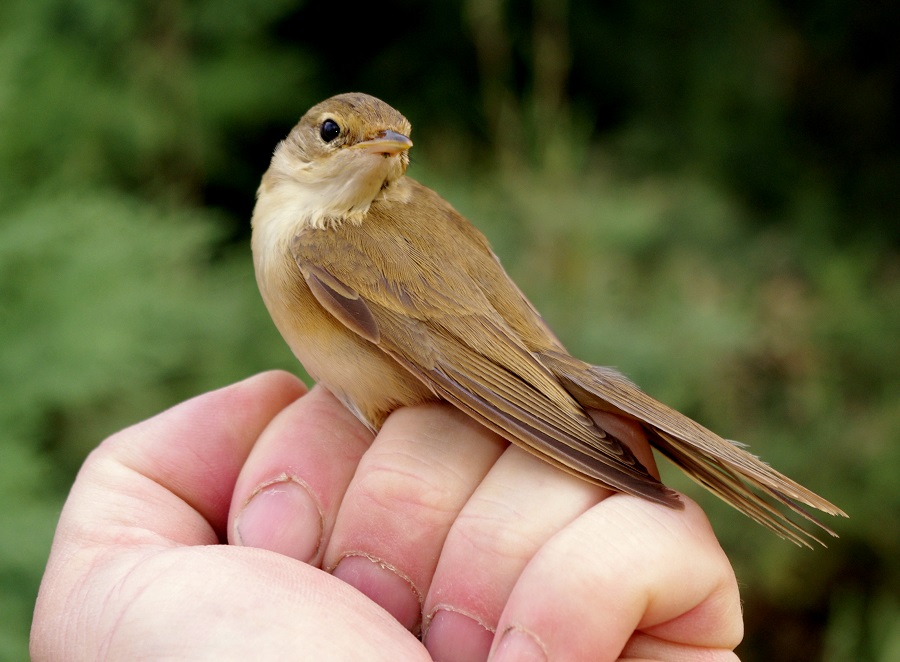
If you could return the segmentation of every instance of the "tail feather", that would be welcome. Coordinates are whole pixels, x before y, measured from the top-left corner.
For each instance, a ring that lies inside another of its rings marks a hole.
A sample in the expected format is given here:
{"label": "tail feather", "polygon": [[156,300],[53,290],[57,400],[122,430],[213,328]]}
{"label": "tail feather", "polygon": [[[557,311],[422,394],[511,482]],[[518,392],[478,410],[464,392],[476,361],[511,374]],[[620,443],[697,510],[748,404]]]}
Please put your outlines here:
{"label": "tail feather", "polygon": [[[737,474],[718,459],[706,456],[700,456],[687,444],[658,429],[649,428],[651,444],[683,470],[688,476],[755,521],[769,529],[781,537],[797,544],[810,547],[807,537],[825,546],[823,541],[800,527],[768,501],[758,494]],[[836,533],[812,515],[796,502],[766,485],[756,483],[754,487],[772,499],[782,504],[801,517],[817,525],[833,537],[837,537]]]}
{"label": "tail feather", "polygon": [[587,364],[562,353],[546,352],[541,358],[582,406],[616,413],[640,421],[647,432],[649,441],[693,479],[737,509],[780,536],[797,544],[809,546],[807,538],[824,545],[820,539],[808,532],[770,502],[785,506],[790,512],[816,525],[833,537],[836,533],[808,512],[801,503],[829,514],[846,517],[845,513],[831,503],[775,470],[745,450],[742,444],[726,440],[687,417],[648,396],[626,378],[612,369]]}

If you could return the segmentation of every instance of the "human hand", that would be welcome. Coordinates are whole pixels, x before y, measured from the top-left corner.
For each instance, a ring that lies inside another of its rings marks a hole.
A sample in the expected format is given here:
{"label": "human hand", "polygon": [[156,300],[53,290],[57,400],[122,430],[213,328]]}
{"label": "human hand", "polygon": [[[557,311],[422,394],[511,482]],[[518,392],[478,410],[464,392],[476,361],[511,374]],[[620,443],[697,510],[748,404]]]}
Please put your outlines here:
{"label": "human hand", "polygon": [[[483,659],[489,648],[526,660],[511,645],[530,643],[551,659],[612,659],[630,657],[729,659],[742,633],[735,577],[700,510],[691,502],[680,512],[603,491],[545,465],[507,444],[447,406],[427,406],[399,410],[374,440],[325,390],[315,389],[303,398],[303,385],[283,373],[268,373],[192,400],[108,439],[85,462],[62,515],[35,612],[32,639],[33,659],[155,658],[384,659]],[[424,612],[428,652],[411,634]]]}

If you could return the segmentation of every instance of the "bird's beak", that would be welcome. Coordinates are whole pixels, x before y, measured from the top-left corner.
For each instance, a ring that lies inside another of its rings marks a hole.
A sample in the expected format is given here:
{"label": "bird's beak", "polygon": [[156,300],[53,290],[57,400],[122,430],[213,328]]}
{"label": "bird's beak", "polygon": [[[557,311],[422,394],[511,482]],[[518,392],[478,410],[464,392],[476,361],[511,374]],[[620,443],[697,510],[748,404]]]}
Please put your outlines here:
{"label": "bird's beak", "polygon": [[353,145],[353,148],[362,149],[368,152],[376,154],[382,154],[386,156],[393,156],[401,153],[411,148],[413,144],[410,138],[402,134],[389,130],[385,130],[378,134],[373,138]]}

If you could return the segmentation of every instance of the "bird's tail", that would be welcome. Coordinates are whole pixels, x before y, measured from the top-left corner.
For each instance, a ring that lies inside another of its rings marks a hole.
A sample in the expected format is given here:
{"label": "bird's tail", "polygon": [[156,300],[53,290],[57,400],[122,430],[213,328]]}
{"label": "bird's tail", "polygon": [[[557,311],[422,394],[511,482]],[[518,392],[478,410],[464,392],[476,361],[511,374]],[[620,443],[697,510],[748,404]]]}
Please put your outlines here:
{"label": "bird's tail", "polygon": [[683,470],[686,474],[740,511],[782,537],[799,545],[809,546],[808,538],[824,544],[819,538],[805,530],[777,506],[782,506],[795,515],[816,525],[833,537],[838,535],[813,516],[804,505],[829,514],[847,517],[844,512],[826,500],[775,470],[747,451],[742,444],[724,439],[680,413],[648,396],[626,378],[613,369],[590,365],[563,353],[547,352],[541,356],[543,362],[557,377],[575,399],[584,407],[612,412],[639,421],[647,432],[650,443]]}

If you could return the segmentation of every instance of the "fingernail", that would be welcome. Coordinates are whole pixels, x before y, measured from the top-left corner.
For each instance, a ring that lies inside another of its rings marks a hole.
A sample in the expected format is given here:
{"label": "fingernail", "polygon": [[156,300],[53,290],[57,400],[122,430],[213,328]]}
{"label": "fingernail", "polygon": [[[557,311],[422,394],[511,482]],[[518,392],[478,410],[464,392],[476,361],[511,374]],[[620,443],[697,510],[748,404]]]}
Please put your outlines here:
{"label": "fingernail", "polygon": [[421,614],[421,597],[410,580],[390,565],[367,555],[356,554],[345,556],[334,569],[332,574],[360,591],[391,614],[399,622],[410,631],[417,632]]}
{"label": "fingernail", "polygon": [[323,533],[323,515],[319,506],[305,485],[295,478],[284,475],[258,487],[237,517],[235,522],[236,544],[266,549],[306,562],[312,561],[318,553]]}
{"label": "fingernail", "polygon": [[425,647],[434,659],[443,662],[451,662],[487,659],[494,636],[494,632],[476,619],[463,613],[446,608],[441,608],[434,612],[424,640]]}
{"label": "fingernail", "polygon": [[530,632],[516,627],[511,627],[504,631],[502,638],[493,654],[489,658],[491,662],[546,662],[548,658],[544,648]]}

